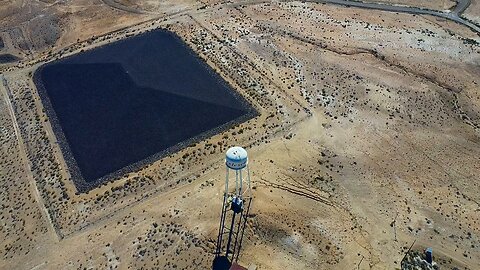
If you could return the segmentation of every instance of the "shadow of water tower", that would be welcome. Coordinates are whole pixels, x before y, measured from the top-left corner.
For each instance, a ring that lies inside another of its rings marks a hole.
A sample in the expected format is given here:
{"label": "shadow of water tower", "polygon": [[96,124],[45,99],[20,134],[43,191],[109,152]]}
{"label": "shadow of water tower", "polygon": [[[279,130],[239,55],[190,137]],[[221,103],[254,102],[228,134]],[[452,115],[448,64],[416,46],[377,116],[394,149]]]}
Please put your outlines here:
{"label": "shadow of water tower", "polygon": [[225,190],[223,196],[223,201],[214,261],[213,266],[213,270],[229,270],[233,263],[237,263],[242,245],[243,238],[247,220],[252,200],[250,173],[248,166],[248,158],[247,151],[241,147],[233,147],[227,150],[225,159],[226,171]]}

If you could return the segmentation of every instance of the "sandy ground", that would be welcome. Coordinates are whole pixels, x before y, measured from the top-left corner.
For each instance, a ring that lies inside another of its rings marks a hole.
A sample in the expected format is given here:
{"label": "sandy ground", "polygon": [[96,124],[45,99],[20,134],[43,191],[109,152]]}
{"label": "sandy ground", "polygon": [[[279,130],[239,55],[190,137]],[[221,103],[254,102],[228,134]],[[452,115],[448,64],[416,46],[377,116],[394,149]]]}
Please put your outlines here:
{"label": "sandy ground", "polygon": [[[7,47],[1,49],[22,57],[21,62],[1,66],[0,101],[0,186],[0,269],[209,269],[212,262],[221,204],[224,177],[223,154],[230,145],[243,145],[249,150],[254,200],[240,262],[244,265],[254,264],[261,269],[398,269],[406,251],[415,240],[414,250],[433,246],[435,259],[443,269],[480,269],[480,138],[480,51],[478,35],[459,25],[427,17],[296,2],[278,3],[245,2],[240,6],[217,1],[120,1],[115,3],[85,0],[60,3],[11,1],[2,6],[1,35]],[[259,110],[260,116],[85,194],[76,193],[30,75],[42,63],[158,27],[167,28],[181,36],[198,54]],[[37,40],[31,39],[37,32],[31,16],[56,23]]]}
{"label": "sandy ground", "polygon": [[465,11],[462,16],[478,24],[480,24],[480,1],[476,0],[472,0],[471,3],[471,4]]}

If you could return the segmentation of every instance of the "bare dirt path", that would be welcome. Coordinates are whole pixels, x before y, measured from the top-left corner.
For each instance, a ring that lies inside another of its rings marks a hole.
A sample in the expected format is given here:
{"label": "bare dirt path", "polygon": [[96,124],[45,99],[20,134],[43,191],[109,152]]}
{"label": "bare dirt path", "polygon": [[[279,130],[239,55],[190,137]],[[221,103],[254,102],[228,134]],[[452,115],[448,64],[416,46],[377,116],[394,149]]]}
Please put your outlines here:
{"label": "bare dirt path", "polygon": [[471,2],[471,0],[459,0],[453,11],[453,13],[459,16],[470,6]]}

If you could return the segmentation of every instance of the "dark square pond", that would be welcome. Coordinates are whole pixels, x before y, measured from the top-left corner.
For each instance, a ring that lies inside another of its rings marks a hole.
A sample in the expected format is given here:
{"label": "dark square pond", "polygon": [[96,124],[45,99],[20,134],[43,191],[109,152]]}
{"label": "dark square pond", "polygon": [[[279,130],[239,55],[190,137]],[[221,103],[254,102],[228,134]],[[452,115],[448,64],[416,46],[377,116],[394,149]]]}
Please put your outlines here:
{"label": "dark square pond", "polygon": [[87,191],[104,182],[131,171],[200,140],[207,138],[253,117],[257,114],[254,108],[234,90],[190,49],[176,34],[165,30],[155,30],[62,59],[42,66],[35,72],[34,80],[76,186],[80,192]]}

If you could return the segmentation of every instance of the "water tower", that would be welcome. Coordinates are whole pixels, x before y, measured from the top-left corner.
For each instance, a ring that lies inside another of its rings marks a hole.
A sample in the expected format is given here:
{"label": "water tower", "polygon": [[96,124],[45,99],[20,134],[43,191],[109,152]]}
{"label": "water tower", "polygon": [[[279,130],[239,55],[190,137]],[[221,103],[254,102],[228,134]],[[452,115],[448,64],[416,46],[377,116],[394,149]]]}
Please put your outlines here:
{"label": "water tower", "polygon": [[250,176],[248,165],[248,156],[246,150],[241,147],[233,147],[227,150],[225,159],[226,171],[225,190],[223,196],[223,201],[214,263],[214,269],[229,269],[232,263],[237,262],[240,252],[244,233],[252,199],[251,193]]}

